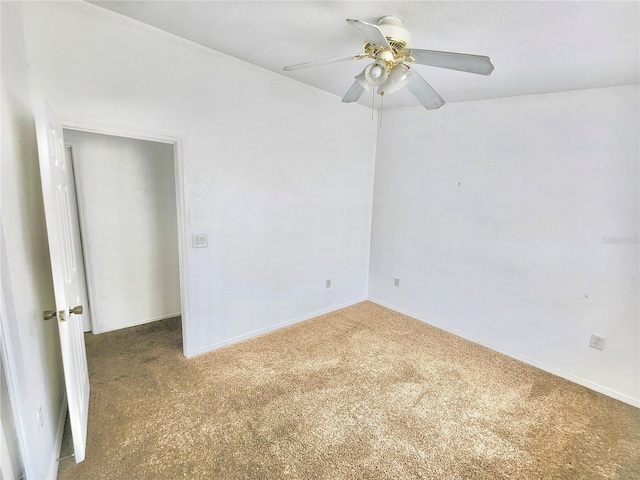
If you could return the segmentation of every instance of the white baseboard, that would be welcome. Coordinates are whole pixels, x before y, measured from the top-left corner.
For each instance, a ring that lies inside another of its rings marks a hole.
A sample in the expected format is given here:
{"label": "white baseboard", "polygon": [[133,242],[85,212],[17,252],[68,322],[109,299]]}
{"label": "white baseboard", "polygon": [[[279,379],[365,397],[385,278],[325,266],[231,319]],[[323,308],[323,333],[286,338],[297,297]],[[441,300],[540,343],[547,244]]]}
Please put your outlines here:
{"label": "white baseboard", "polygon": [[245,340],[267,333],[274,331],[287,326],[344,308],[366,301],[368,297],[364,297],[353,301],[348,302],[302,316],[298,317],[267,327],[255,330],[245,334],[241,335],[206,346],[184,354],[189,358],[205,353]]}
{"label": "white baseboard", "polygon": [[441,325],[436,325],[411,312],[371,297],[368,300],[389,309],[416,319],[452,334],[488,348],[492,350],[565,379],[633,406],[640,409],[640,399],[629,396],[593,382],[542,363],[524,356],[496,347],[465,335],[459,332],[445,327]]}
{"label": "white baseboard", "polygon": [[181,312],[173,313],[156,317],[146,319],[135,322],[119,325],[114,326],[106,329],[95,332],[95,334],[99,334],[108,332],[127,328],[142,325],[147,323],[151,323],[157,321],[170,318],[173,318],[181,315]]}
{"label": "white baseboard", "polygon": [[67,396],[65,395],[62,404],[56,428],[55,438],[55,442],[53,450],[51,453],[51,457],[48,470],[47,479],[55,480],[57,478],[58,472],[59,461],[64,431],[65,422],[67,410]]}

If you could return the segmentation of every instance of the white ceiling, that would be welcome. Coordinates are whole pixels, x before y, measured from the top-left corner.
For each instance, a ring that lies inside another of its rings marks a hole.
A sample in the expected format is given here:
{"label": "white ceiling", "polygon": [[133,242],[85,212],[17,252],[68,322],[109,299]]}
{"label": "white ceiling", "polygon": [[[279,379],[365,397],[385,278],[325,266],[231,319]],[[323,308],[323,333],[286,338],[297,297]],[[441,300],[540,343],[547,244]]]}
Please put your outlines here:
{"label": "white ceiling", "polygon": [[[382,15],[393,14],[401,17],[412,36],[412,46],[416,48],[477,54],[490,56],[496,70],[488,77],[424,66],[415,67],[447,102],[454,102],[613,86],[640,83],[640,3],[633,1],[588,2],[584,1],[466,1],[198,1],[91,1],[96,5],[127,16],[203,45],[342,97],[366,64],[366,60],[347,62],[288,72],[282,71],[285,65],[361,53],[362,41],[357,32],[344,19],[352,18],[374,22]],[[385,108],[419,104],[406,89],[385,98]],[[360,103],[371,105],[371,95],[365,92]]]}

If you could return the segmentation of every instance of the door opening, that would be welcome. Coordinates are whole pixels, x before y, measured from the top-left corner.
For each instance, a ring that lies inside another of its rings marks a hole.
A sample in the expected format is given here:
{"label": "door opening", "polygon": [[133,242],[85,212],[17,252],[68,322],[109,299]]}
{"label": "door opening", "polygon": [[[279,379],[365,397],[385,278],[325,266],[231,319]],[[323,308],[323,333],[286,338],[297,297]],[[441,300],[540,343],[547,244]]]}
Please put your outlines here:
{"label": "door opening", "polygon": [[169,143],[64,128],[64,138],[73,164],[78,203],[78,217],[86,275],[87,294],[91,311],[91,330],[96,334],[182,315],[179,250],[179,228],[177,199],[175,146]]}

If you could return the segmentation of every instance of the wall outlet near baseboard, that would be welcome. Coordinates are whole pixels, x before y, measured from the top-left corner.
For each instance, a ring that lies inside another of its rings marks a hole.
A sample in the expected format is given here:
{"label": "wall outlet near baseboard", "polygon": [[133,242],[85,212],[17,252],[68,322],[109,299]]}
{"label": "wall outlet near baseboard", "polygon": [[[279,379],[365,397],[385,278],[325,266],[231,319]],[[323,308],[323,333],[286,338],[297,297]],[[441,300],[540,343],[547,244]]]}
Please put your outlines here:
{"label": "wall outlet near baseboard", "polygon": [[600,336],[593,334],[592,333],[589,346],[596,349],[603,350],[605,345],[605,337]]}
{"label": "wall outlet near baseboard", "polygon": [[396,278],[394,278],[394,285],[395,287],[399,287],[400,281],[400,279]]}
{"label": "wall outlet near baseboard", "polygon": [[327,279],[325,285],[326,288],[331,288],[331,279]]}

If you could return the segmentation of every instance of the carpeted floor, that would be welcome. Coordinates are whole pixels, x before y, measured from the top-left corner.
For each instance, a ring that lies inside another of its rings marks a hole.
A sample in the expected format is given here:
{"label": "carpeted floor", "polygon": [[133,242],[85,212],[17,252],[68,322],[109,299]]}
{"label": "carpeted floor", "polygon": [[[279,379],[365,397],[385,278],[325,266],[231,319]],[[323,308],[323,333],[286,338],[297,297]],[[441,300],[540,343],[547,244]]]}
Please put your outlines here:
{"label": "carpeted floor", "polygon": [[640,479],[640,410],[559,378],[367,301],[363,303],[188,360],[182,355],[180,319],[173,319],[87,338],[91,391],[86,461],[77,465],[70,459],[60,460],[59,479],[171,479],[175,478],[240,479],[354,479],[417,478],[440,479]]}

